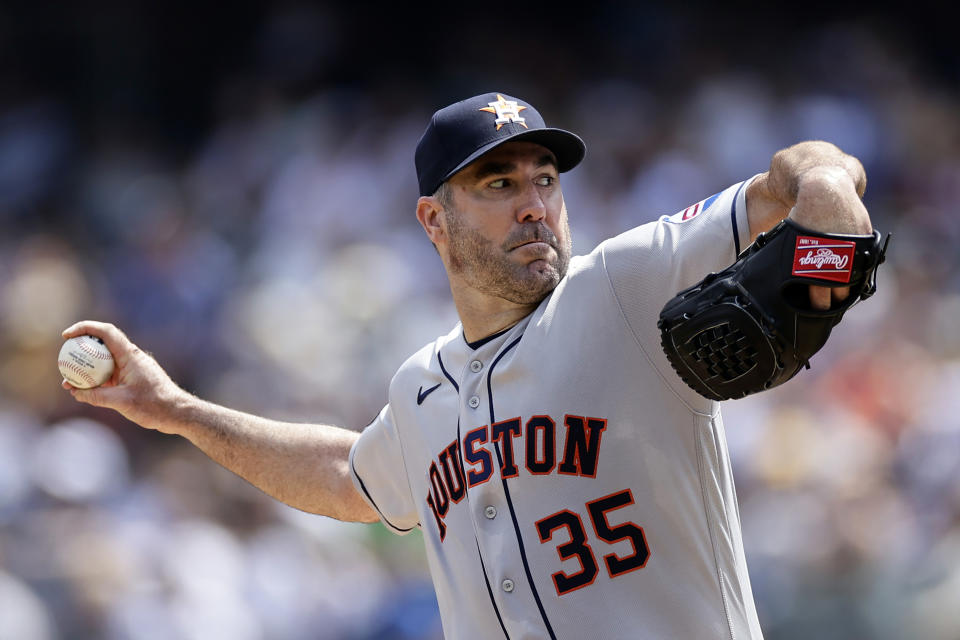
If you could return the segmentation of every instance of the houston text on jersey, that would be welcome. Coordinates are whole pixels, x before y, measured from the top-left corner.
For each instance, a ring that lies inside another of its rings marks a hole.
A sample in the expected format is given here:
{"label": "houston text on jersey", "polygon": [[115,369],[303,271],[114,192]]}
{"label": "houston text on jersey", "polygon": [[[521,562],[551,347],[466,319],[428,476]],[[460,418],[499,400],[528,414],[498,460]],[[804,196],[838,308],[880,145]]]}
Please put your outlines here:
{"label": "houston text on jersey", "polygon": [[[564,415],[562,422],[564,429],[562,448],[558,450],[557,423],[550,415],[534,415],[524,422],[520,416],[476,428],[466,433],[461,441],[455,440],[440,452],[427,471],[430,487],[425,500],[435,518],[441,541],[446,537],[446,526],[444,521],[452,505],[462,501],[468,488],[487,482],[493,476],[495,455],[502,479],[507,479],[519,476],[521,460],[527,472],[533,475],[544,475],[553,473],[592,478],[596,476],[598,457],[602,434],[608,425],[606,419],[568,415]],[[515,447],[515,440],[520,440],[523,446],[519,461]],[[484,445],[492,444],[492,450]]]}

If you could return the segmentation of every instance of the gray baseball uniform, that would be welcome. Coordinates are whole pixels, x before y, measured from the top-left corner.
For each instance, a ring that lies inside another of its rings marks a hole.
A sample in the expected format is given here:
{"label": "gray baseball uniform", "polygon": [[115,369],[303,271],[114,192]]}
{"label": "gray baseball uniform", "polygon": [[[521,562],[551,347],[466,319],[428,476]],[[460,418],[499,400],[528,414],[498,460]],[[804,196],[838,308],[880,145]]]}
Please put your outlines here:
{"label": "gray baseball uniform", "polygon": [[588,255],[574,258],[565,278],[529,317],[502,333],[468,345],[459,325],[405,361],[390,384],[389,403],[355,443],[350,460],[355,485],[392,531],[422,530],[446,636],[452,639],[586,638],[761,639],[743,552],[738,511],[719,405],[692,392],[674,373],[660,349],[657,316],[663,304],[679,290],[730,264],[749,241],[744,181],[685,210],[607,240]]}

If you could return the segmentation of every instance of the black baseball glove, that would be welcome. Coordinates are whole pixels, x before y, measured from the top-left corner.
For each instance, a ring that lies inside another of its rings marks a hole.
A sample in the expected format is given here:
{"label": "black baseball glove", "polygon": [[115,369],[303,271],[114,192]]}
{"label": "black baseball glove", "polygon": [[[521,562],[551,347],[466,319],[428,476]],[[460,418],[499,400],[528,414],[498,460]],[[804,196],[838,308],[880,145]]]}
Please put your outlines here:
{"label": "black baseball glove", "polygon": [[[832,329],[854,303],[876,292],[876,269],[884,260],[889,234],[881,249],[879,231],[869,235],[847,235],[813,232],[785,219],[744,250],[735,263],[721,272],[708,274],[701,282],[680,292],[663,307],[660,316],[661,343],[669,362],[686,384],[703,396],[716,400],[734,399],[777,386],[792,378],[826,342]],[[828,310],[815,310],[809,305],[808,286],[850,287],[850,296]]]}

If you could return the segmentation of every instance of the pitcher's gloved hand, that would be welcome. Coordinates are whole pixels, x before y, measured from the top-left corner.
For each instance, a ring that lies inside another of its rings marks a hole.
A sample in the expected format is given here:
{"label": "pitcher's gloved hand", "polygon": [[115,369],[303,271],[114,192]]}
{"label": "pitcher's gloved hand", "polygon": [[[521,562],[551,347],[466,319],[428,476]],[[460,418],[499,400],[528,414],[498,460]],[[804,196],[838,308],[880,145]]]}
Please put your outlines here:
{"label": "pitcher's gloved hand", "polygon": [[[881,234],[875,230],[872,235],[849,235],[822,233],[805,229],[788,218],[757,238],[730,267],[721,272],[708,274],[701,282],[678,293],[660,312],[661,345],[672,366],[687,385],[703,396],[715,400],[734,399],[777,386],[792,378],[826,342],[832,329],[853,304],[872,295],[876,289],[876,268],[883,262],[890,234],[881,247]],[[850,295],[824,311],[811,308],[808,292],[809,286],[850,287]]]}

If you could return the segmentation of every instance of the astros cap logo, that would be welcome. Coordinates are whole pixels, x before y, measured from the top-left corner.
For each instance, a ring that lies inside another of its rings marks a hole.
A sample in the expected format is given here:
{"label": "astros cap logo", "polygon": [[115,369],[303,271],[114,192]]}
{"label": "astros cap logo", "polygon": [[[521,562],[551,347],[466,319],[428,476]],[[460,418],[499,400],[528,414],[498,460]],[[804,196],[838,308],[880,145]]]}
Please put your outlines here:
{"label": "astros cap logo", "polygon": [[509,100],[505,100],[502,95],[497,94],[497,101],[489,102],[487,107],[481,108],[478,110],[493,113],[497,116],[495,120],[496,128],[498,132],[503,125],[512,122],[518,124],[526,128],[525,119],[518,113],[528,107],[519,105],[517,101]]}

